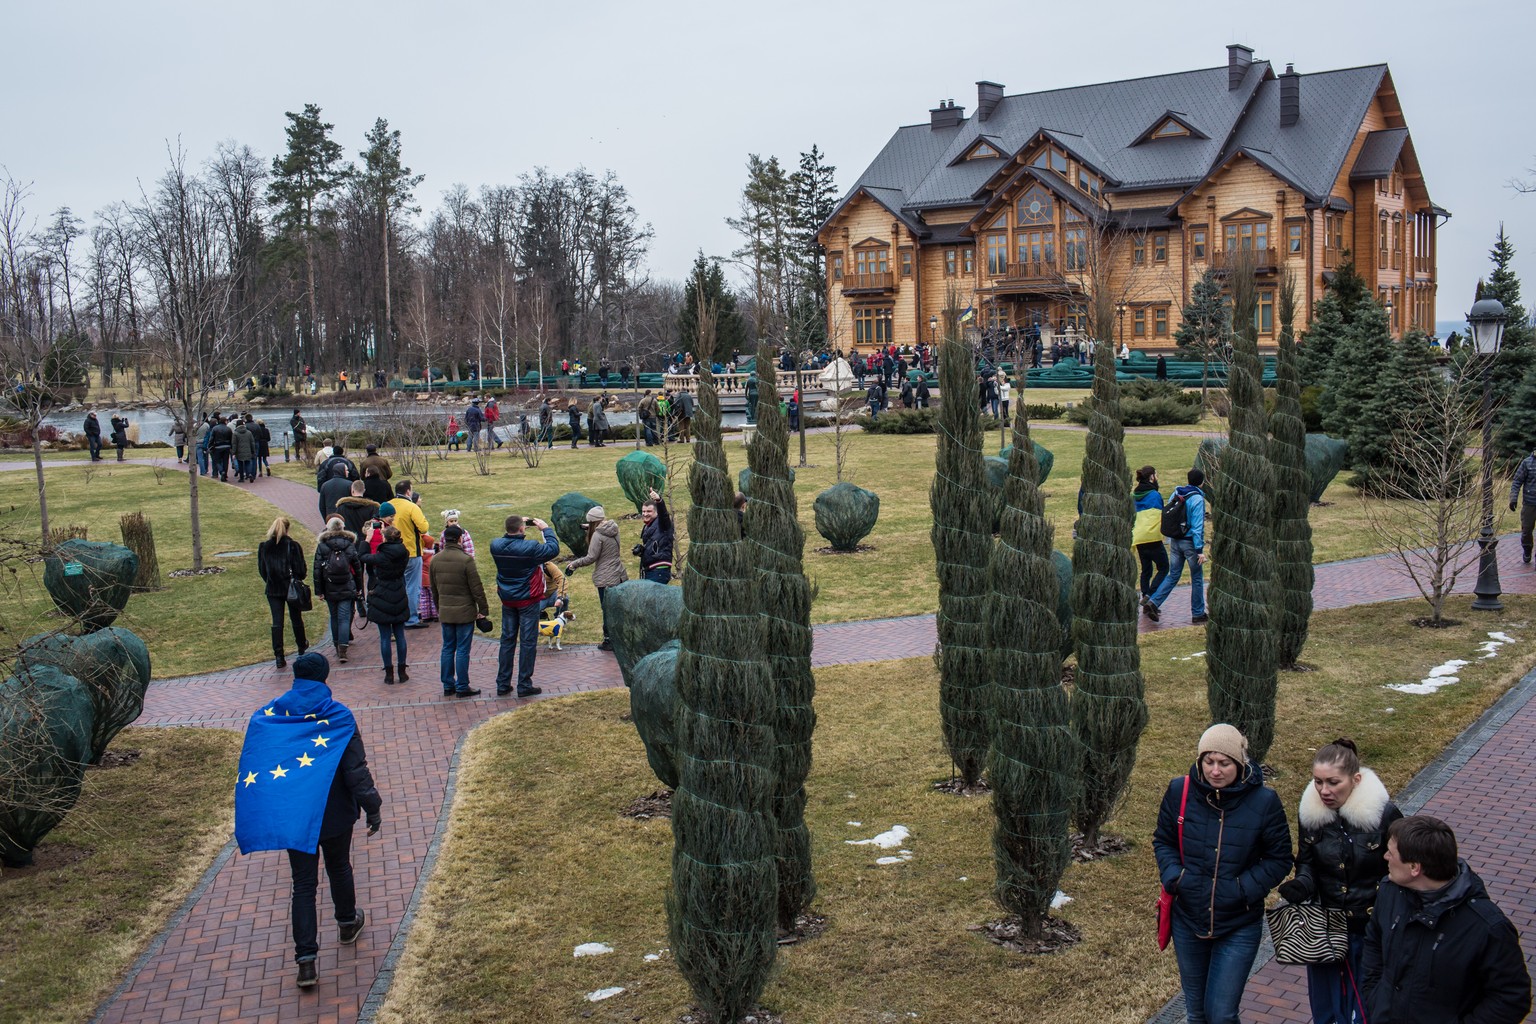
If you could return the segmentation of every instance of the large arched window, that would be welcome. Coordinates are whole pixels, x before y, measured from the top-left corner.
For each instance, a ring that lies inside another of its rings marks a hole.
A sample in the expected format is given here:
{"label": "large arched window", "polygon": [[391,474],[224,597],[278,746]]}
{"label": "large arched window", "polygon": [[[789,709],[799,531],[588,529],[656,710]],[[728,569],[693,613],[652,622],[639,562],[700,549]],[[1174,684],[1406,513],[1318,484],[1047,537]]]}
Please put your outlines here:
{"label": "large arched window", "polygon": [[1016,223],[1020,225],[1051,224],[1054,218],[1054,201],[1052,195],[1046,190],[1037,186],[1031,189],[1016,202]]}

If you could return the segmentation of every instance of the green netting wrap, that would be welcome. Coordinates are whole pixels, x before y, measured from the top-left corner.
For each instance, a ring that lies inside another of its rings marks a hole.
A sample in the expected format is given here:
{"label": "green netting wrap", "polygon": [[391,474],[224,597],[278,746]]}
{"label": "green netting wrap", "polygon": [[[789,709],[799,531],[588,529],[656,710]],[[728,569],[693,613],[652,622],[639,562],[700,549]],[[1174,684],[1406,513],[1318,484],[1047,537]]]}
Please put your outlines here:
{"label": "green netting wrap", "polygon": [[[753,471],[749,465],[738,472],[738,491],[751,498],[751,491]],[[788,479],[791,485],[795,482],[796,476],[794,468],[788,468]],[[760,430],[762,422],[762,416],[757,423]],[[783,415],[781,411],[780,416],[782,421]]]}
{"label": "green netting wrap", "polygon": [[138,718],[150,678],[150,661],[146,644],[131,631],[118,627],[110,627],[78,637],[61,634],[48,634],[30,638],[23,643],[18,665],[27,669],[50,665],[82,682],[91,701],[91,763],[97,763],[115,735]]}
{"label": "green netting wrap", "polygon": [[1061,672],[1060,577],[1052,558],[1052,527],[1044,518],[1034,446],[1029,443],[1027,417],[1014,416],[1014,439],[1007,465],[1000,535],[990,561],[990,595],[986,611],[994,696],[987,767],[995,818],[993,845],[996,873],[995,896],[1004,910],[1019,917],[1027,935],[1038,935],[1071,854],[1069,828],[1075,801],[1078,752]]}
{"label": "green netting wrap", "polygon": [[837,551],[855,551],[860,543],[872,530],[878,518],[880,502],[877,494],[843,481],[818,494],[813,503],[815,525],[818,532]]}
{"label": "green netting wrap", "polygon": [[1070,559],[1062,552],[1053,550],[1050,557],[1057,576],[1058,593],[1057,600],[1057,615],[1060,628],[1060,659],[1063,664],[1074,652],[1072,600],[1073,576],[1073,567]]}
{"label": "green netting wrap", "polygon": [[1133,517],[1130,474],[1125,459],[1119,399],[1111,346],[1102,343],[1095,348],[1093,401],[1082,471],[1082,509],[1073,550],[1073,637],[1078,657],[1072,699],[1072,723],[1081,748],[1081,784],[1074,819],[1087,844],[1097,844],[1100,827],[1110,818],[1129,782],[1139,739],[1147,721],[1137,635],[1138,565],[1131,542]]}
{"label": "green netting wrap", "polygon": [[659,650],[670,641],[677,640],[683,600],[682,589],[645,580],[630,580],[608,589],[604,598],[604,616],[615,657],[627,686],[633,686],[633,670],[641,659]]}
{"label": "green netting wrap", "polygon": [[652,490],[661,493],[665,492],[667,475],[665,464],[649,452],[636,450],[626,455],[616,462],[615,470],[619,484],[625,495],[638,512]]}
{"label": "green netting wrap", "polygon": [[1278,665],[1283,668],[1295,668],[1307,638],[1313,605],[1312,590],[1314,581],[1313,550],[1309,520],[1310,490],[1306,459],[1306,437],[1301,405],[1297,353],[1293,335],[1295,292],[1293,279],[1282,283],[1280,295],[1281,326],[1276,372],[1276,402],[1270,421],[1271,435],[1268,450],[1274,473],[1275,574],[1278,603],[1276,627]]}
{"label": "green netting wrap", "polygon": [[988,571],[992,548],[992,521],[995,503],[986,485],[979,414],[975,401],[971,352],[956,338],[954,316],[951,308],[949,336],[940,346],[939,375],[941,394],[948,397],[940,404],[935,476],[929,493],[934,522],[931,530],[939,584],[939,606],[937,619],[941,725],[948,753],[967,786],[980,781],[989,744],[990,674],[985,607],[989,592]]}
{"label": "green netting wrap", "polygon": [[1209,599],[1210,621],[1207,632],[1207,698],[1213,722],[1230,723],[1248,738],[1250,756],[1262,762],[1273,740],[1277,674],[1275,625],[1276,595],[1274,584],[1275,541],[1273,519],[1274,476],[1269,461],[1268,428],[1260,380],[1261,367],[1252,315],[1243,311],[1244,292],[1252,292],[1252,274],[1234,273],[1234,323],[1238,325],[1228,391],[1231,405],[1229,443],[1221,455],[1221,471],[1210,491],[1221,520],[1206,542],[1213,561]]}
{"label": "green netting wrap", "polygon": [[[1051,450],[1046,448],[1037,441],[1033,441],[1032,445],[1037,467],[1037,475],[1036,484],[1042,486],[1052,471],[1054,464],[1054,454]],[[998,456],[1006,462],[1010,459],[1014,446],[1010,444],[1002,449]]]}
{"label": "green netting wrap", "polygon": [[[1205,438],[1200,441],[1192,467],[1200,469],[1205,475],[1205,481],[1201,488],[1206,495],[1216,494],[1217,481],[1222,469],[1222,457],[1229,443],[1227,438]],[[1217,510],[1207,506],[1207,517],[1215,514]]]}
{"label": "green netting wrap", "polygon": [[587,536],[584,526],[586,513],[600,503],[578,492],[569,492],[558,497],[551,506],[551,524],[559,539],[575,556],[584,556],[587,552]]}
{"label": "green netting wrap", "polygon": [[1306,434],[1305,443],[1305,460],[1310,502],[1320,502],[1327,487],[1348,462],[1348,447],[1347,442],[1319,433]]}
{"label": "green netting wrap", "polygon": [[803,817],[807,798],[805,786],[812,758],[814,678],[812,672],[811,589],[803,568],[804,531],[798,522],[793,470],[788,465],[788,423],[776,400],[777,385],[771,350],[760,350],[761,384],[770,400],[758,405],[757,432],[747,451],[752,485],[745,513],[746,538],[756,564],[764,644],[777,700],[775,727],[777,775],[774,809],[777,822],[778,925],[792,932],[797,916],[807,908],[817,892],[811,862],[810,834]]}
{"label": "green netting wrap", "polygon": [[[625,678],[630,681],[631,716],[645,748],[648,763],[662,784],[674,789],[678,786],[674,714],[677,694],[676,683],[677,663],[680,644],[675,639],[639,660]],[[660,589],[679,590],[675,587],[665,587],[652,583]]]}
{"label": "green netting wrap", "polygon": [[86,766],[90,759],[93,706],[85,684],[50,664],[18,667],[17,674],[0,683],[0,863],[13,867],[28,865],[38,842],[59,823],[78,799]]}
{"label": "green netting wrap", "polygon": [[678,965],[699,1004],[721,1024],[735,1021],[755,1005],[770,973],[776,951],[777,851],[775,732],[777,701],[764,652],[764,633],[757,596],[761,584],[733,507],[734,494],[720,438],[720,409],[714,379],[707,369],[713,344],[706,344],[707,318],[701,316],[696,437],[689,476],[688,549],[682,580],[684,607],[680,625],[675,722],[678,781],[671,808],[674,845],[668,912],[670,943]]}
{"label": "green netting wrap", "polygon": [[63,542],[46,555],[44,567],[44,584],[57,607],[63,614],[80,623],[83,632],[90,632],[109,626],[121,612],[132,592],[132,584],[137,575],[139,562],[138,556],[122,545],[76,539]]}

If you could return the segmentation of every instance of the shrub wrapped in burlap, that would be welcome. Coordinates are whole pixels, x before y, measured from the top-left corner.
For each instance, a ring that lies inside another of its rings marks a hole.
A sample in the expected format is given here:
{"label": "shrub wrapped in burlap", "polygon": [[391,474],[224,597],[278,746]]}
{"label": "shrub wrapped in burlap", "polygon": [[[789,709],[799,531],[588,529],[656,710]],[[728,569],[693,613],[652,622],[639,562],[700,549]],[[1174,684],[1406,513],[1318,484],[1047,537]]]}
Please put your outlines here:
{"label": "shrub wrapped in burlap", "polygon": [[[1037,469],[1037,485],[1043,485],[1053,469],[1054,463],[1054,454],[1050,449],[1046,448],[1037,441],[1031,441]],[[1010,444],[1001,450],[999,457],[1005,461],[1009,460],[1014,446]]]}
{"label": "shrub wrapped in burlap", "polygon": [[13,867],[30,865],[36,844],[60,822],[77,801],[90,757],[94,710],[90,695],[84,683],[51,665],[18,666],[18,673],[0,683],[0,863]]}
{"label": "shrub wrapped in burlap", "polygon": [[587,535],[584,527],[586,514],[592,508],[598,506],[598,502],[578,492],[569,492],[557,498],[552,504],[550,524],[555,531],[559,540],[576,556],[584,556],[587,552]]}
{"label": "shrub wrapped in burlap", "polygon": [[117,544],[79,540],[67,540],[45,556],[44,585],[60,611],[81,624],[82,632],[91,632],[109,626],[121,612],[132,593],[139,566],[138,556],[127,548]]}
{"label": "shrub wrapped in burlap", "polygon": [[61,634],[35,636],[24,642],[19,662],[25,668],[52,666],[82,682],[92,702],[91,763],[97,764],[113,738],[140,715],[150,676],[150,660],[146,645],[135,633],[120,627],[110,627],[79,637]]}
{"label": "shrub wrapped in burlap", "polygon": [[664,494],[667,480],[666,466],[660,459],[646,451],[633,451],[621,458],[615,465],[617,479],[626,497],[634,506],[637,512],[648,498],[651,490]]}
{"label": "shrub wrapped in burlap", "polygon": [[1305,439],[1305,459],[1310,501],[1314,503],[1320,502],[1327,487],[1347,463],[1349,447],[1345,441],[1320,433],[1309,433]]}
{"label": "shrub wrapped in burlap", "polygon": [[643,659],[677,638],[683,598],[682,588],[641,579],[627,581],[605,591],[604,612],[609,638],[614,646],[614,653],[626,685],[632,687],[635,666]]}
{"label": "shrub wrapped in burlap", "polygon": [[860,543],[872,530],[878,518],[880,502],[877,494],[843,481],[818,494],[813,503],[815,525],[818,532],[836,551],[855,551]]}
{"label": "shrub wrapped in burlap", "polygon": [[[668,787],[676,789],[679,779],[676,759],[674,715],[676,696],[676,678],[679,641],[672,640],[639,660],[627,676],[630,686],[631,717],[644,746],[648,763],[659,780]],[[677,586],[663,589],[681,591]]]}
{"label": "shrub wrapped in burlap", "polygon": [[[750,466],[744,468],[739,471],[737,480],[739,493],[751,497],[751,484],[752,472]],[[795,469],[791,467],[788,471],[789,482],[793,484],[796,478]]]}

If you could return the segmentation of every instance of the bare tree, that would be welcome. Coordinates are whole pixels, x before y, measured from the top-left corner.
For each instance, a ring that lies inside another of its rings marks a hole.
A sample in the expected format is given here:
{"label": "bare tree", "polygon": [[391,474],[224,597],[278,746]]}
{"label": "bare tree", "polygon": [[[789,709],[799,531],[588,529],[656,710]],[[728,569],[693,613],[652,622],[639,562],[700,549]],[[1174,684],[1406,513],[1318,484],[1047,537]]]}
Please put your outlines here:
{"label": "bare tree", "polygon": [[1431,609],[1430,626],[1441,626],[1445,601],[1464,572],[1477,563],[1478,549],[1474,541],[1481,523],[1481,500],[1466,452],[1481,423],[1475,376],[1469,375],[1446,382],[1436,377],[1419,384],[1412,414],[1390,439],[1393,460],[1403,471],[1383,476],[1378,497],[1360,496],[1369,526],[1394,560],[1394,567],[1410,579]]}

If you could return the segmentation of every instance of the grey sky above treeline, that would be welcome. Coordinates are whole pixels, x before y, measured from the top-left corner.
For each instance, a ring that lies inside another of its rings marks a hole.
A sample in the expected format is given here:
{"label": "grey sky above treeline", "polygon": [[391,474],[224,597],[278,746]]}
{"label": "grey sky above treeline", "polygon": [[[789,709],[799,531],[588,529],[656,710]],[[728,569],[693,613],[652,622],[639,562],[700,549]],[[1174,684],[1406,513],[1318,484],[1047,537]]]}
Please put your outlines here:
{"label": "grey sky above treeline", "polygon": [[168,166],[167,146],[181,145],[198,164],[224,139],[249,145],[268,160],[283,149],[284,112],[316,102],[352,160],[379,115],[401,131],[405,162],[425,178],[416,199],[429,212],[451,185],[511,184],[533,168],[614,170],[655,235],[647,267],[656,278],[682,279],[696,251],[723,256],[740,244],[723,222],[736,212],[748,153],[776,154],[790,169],[813,143],[821,147],[845,190],[899,125],[924,122],[938,100],[952,98],[973,112],[977,79],[1002,82],[1009,94],[1222,65],[1228,42],[1243,42],[1282,71],[1288,61],[1304,72],[1389,62],[1433,200],[1455,216],[1440,232],[1438,321],[1457,319],[1466,308],[1501,220],[1515,243],[1528,305],[1536,305],[1536,195],[1517,195],[1510,179],[1536,179],[1536,120],[1526,43],[1536,26],[1536,4],[1400,0],[1389,9],[1305,0],[1274,6],[1104,1],[1097,4],[953,5],[896,0],[835,4],[794,1],[758,6],[695,2],[543,4],[466,1],[439,5],[278,0],[258,5],[143,0],[134,4],[87,2],[10,4],[6,13],[8,101],[0,109],[0,166],[33,189],[28,208],[40,224],[60,205],[87,219],[110,202],[135,199]]}

